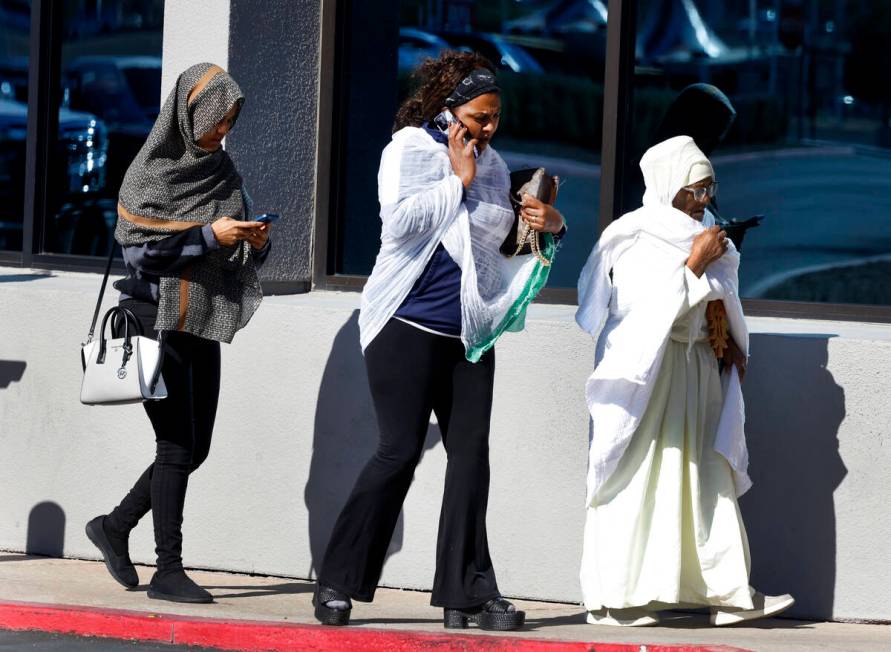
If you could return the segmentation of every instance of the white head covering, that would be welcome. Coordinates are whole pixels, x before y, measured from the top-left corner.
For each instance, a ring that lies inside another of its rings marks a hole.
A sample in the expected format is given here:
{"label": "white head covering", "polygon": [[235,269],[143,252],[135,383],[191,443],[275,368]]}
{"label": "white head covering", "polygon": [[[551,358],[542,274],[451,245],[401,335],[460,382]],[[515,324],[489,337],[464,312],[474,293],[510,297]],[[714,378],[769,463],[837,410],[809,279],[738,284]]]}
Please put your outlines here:
{"label": "white head covering", "polygon": [[643,198],[643,206],[664,205],[671,206],[674,198],[681,188],[710,176],[714,178],[714,171],[706,156],[689,136],[677,136],[655,145],[646,151],[640,162],[646,188]]}

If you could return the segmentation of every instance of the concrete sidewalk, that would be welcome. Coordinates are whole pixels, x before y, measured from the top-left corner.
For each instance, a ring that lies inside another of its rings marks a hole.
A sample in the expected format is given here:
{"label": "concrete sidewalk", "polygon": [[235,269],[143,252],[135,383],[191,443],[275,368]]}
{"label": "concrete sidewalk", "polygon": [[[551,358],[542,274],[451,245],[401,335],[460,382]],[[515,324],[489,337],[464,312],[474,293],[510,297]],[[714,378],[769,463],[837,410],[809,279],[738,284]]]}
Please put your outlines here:
{"label": "concrete sidewalk", "polygon": [[[144,585],[127,592],[112,580],[100,562],[31,557],[14,553],[0,553],[0,623],[13,627],[3,613],[29,613],[31,628],[43,629],[40,618],[57,621],[68,611],[72,620],[83,623],[109,619],[108,609],[127,610],[125,624],[135,636],[140,623],[171,622],[204,626],[202,644],[212,647],[214,634],[234,628],[268,628],[269,638],[292,631],[317,642],[306,649],[329,649],[322,644],[332,636],[346,636],[354,646],[364,633],[372,639],[384,631],[395,637],[401,649],[413,649],[412,640],[440,647],[470,649],[451,631],[443,630],[440,610],[429,607],[429,593],[380,589],[373,604],[356,603],[350,628],[324,628],[315,624],[310,603],[313,584],[291,579],[201,571],[191,572],[194,579],[213,593],[217,603],[208,605],[181,605],[147,599]],[[647,645],[649,649],[719,649],[723,646],[764,652],[829,650],[850,651],[891,650],[891,626],[877,625],[809,622],[786,619],[765,620],[746,627],[712,628],[704,615],[665,613],[663,626],[638,630],[585,625],[583,611],[578,605],[516,601],[527,614],[527,628],[500,638],[514,649],[528,649],[518,639],[528,640],[529,649],[561,649],[558,641],[577,642],[565,649],[613,650],[628,649],[609,644]],[[473,629],[465,631],[489,649],[507,649],[485,634]],[[140,580],[146,583],[154,569],[139,565]],[[30,603],[25,609],[12,603]],[[449,637],[455,638],[455,645],[449,645]]]}

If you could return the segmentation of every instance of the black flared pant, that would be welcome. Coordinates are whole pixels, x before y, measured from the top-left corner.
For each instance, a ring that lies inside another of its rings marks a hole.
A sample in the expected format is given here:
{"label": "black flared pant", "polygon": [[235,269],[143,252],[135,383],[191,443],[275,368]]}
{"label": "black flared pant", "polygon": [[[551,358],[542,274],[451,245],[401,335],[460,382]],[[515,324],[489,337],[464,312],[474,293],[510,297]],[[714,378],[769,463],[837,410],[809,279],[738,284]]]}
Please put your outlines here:
{"label": "black flared pant", "polygon": [[466,361],[462,341],[429,333],[392,318],[365,351],[366,366],[380,434],[377,450],[363,469],[333,529],[319,575],[320,583],[344,592],[359,601],[372,601],[397,520],[423,449],[431,413],[436,414],[447,456],[447,465],[436,554],[436,566],[431,605],[461,609],[479,605],[499,595],[487,541],[486,520],[489,480],[488,442],[495,363],[494,351],[488,351],[477,364]]}

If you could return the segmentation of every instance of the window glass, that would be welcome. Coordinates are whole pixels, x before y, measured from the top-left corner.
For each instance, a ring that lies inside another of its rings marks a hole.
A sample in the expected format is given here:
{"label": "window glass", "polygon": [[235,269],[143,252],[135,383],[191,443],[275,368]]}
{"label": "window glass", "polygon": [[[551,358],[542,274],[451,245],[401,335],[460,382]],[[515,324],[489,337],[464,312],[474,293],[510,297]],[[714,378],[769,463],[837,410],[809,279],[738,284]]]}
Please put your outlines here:
{"label": "window glass", "polygon": [[[747,298],[842,303],[891,305],[891,155],[891,58],[887,45],[891,40],[891,4],[883,0],[837,0],[821,2],[794,0],[729,3],[722,0],[640,0],[638,8],[633,124],[633,152],[626,170],[630,182],[623,202],[626,211],[639,205],[642,182],[636,164],[645,148],[667,136],[683,132],[706,143],[720,186],[715,208],[722,219],[738,224],[762,215],[760,225],[745,232],[740,273],[741,295]],[[725,95],[737,115],[725,133],[727,113],[715,88]]]}
{"label": "window glass", "polygon": [[562,179],[557,204],[570,226],[550,276],[549,287],[574,287],[581,268],[595,238],[599,197],[604,55],[606,35],[606,8],[599,0],[576,2],[495,2],[404,0],[399,3],[352,3],[341,17],[341,83],[336,100],[343,118],[335,132],[340,146],[332,198],[335,206],[334,271],[338,273],[366,275],[370,272],[379,248],[380,226],[376,179],[381,150],[389,142],[396,108],[412,90],[411,72],[427,57],[436,57],[444,49],[475,50],[497,65],[504,113],[493,145],[512,170],[541,166]]}
{"label": "window glass", "polygon": [[27,131],[28,99],[28,59],[31,4],[29,0],[0,0],[0,250],[20,251],[22,246],[22,230],[24,206],[25,156]]}
{"label": "window glass", "polygon": [[43,248],[46,252],[85,255],[106,255],[111,241],[111,228],[115,220],[117,195],[124,173],[146,138],[158,113],[160,102],[163,0],[79,0],[62,4],[61,105],[59,112],[58,155],[51,170]]}

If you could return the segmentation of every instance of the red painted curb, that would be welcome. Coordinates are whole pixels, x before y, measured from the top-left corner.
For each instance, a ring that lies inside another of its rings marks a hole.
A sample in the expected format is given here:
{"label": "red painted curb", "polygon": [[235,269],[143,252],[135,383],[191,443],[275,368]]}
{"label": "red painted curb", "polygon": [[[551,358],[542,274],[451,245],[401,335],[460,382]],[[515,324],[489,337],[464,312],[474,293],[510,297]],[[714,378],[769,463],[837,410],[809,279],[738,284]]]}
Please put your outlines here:
{"label": "red painted curb", "polygon": [[641,652],[748,652],[741,648],[707,645],[653,645],[546,640],[493,635],[441,634],[415,631],[325,627],[320,625],[290,624],[271,621],[227,620],[68,605],[51,605],[21,602],[0,602],[0,629],[17,630],[34,630],[87,636],[159,642],[168,644],[193,645],[245,652],[308,652],[334,650],[345,652],[395,652],[426,649],[469,652]]}

